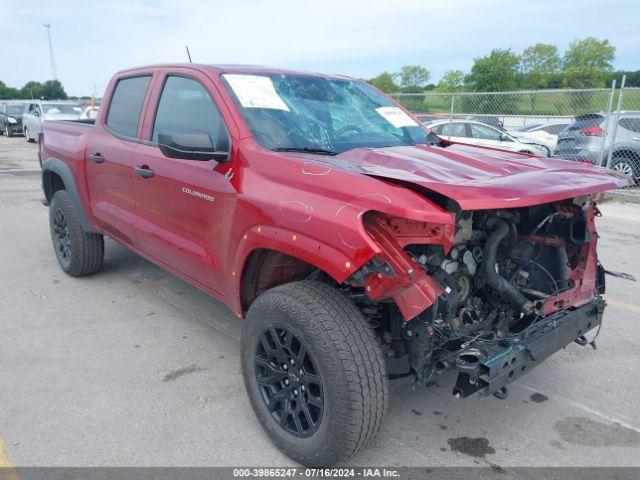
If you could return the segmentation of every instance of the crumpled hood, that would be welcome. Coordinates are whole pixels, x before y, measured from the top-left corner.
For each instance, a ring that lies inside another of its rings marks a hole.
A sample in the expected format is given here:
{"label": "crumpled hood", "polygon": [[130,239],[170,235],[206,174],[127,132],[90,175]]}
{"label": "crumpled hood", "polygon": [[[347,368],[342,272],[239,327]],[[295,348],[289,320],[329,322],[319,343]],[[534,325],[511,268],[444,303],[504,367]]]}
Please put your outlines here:
{"label": "crumpled hood", "polygon": [[392,181],[408,182],[438,193],[456,201],[464,210],[521,207],[545,203],[582,195],[606,191],[629,185],[632,181],[621,174],[588,164],[558,159],[526,156],[516,153],[457,144],[446,147],[440,147],[423,145],[374,149],[370,148],[357,148],[332,157],[322,157],[322,162],[331,164],[342,169]]}

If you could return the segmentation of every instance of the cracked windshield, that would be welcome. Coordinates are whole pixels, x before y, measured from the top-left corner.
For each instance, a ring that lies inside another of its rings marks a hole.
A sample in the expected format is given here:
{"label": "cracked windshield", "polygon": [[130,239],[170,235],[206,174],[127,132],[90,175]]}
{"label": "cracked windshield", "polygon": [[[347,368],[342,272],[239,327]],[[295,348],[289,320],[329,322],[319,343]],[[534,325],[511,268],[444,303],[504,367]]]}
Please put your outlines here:
{"label": "cracked windshield", "polygon": [[307,75],[265,75],[227,74],[222,76],[233,94],[244,119],[257,142],[267,149],[279,151],[306,151],[312,153],[337,154],[357,147],[369,147],[410,146],[426,143],[428,134],[418,123],[384,96],[362,82],[353,80],[324,78]]}

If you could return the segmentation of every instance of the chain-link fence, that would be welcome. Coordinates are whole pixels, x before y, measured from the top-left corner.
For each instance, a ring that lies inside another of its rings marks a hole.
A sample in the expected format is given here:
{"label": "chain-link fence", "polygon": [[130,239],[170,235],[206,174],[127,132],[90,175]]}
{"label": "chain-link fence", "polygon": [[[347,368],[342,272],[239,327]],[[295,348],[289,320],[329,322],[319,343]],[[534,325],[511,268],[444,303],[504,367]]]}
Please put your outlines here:
{"label": "chain-link fence", "polygon": [[605,149],[606,163],[608,167],[633,177],[636,182],[636,187],[625,189],[623,193],[627,195],[640,196],[640,158],[640,88],[624,88],[617,99],[616,109],[612,111],[608,124],[603,128],[607,131]]}
{"label": "chain-link fence", "polygon": [[[444,93],[428,92],[417,94],[393,94],[394,98],[410,110],[435,133],[445,138],[463,142],[590,163],[615,169],[640,180],[640,88],[624,88],[624,82],[618,90],[615,84],[609,89],[555,90],[481,93],[469,92]],[[626,194],[640,196],[640,188],[625,189]]]}

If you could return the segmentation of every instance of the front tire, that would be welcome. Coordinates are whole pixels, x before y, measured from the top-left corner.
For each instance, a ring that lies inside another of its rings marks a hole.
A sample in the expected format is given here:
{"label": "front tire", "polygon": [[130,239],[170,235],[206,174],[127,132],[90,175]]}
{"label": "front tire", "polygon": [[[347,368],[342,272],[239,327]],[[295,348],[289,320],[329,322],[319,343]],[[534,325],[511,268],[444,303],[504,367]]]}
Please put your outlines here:
{"label": "front tire", "polygon": [[58,261],[64,272],[72,276],[82,276],[94,273],[100,269],[103,263],[104,253],[104,240],[102,234],[88,233],[83,230],[66,190],[60,190],[55,192],[49,204],[49,211],[50,227],[53,245]]}
{"label": "front tire", "polygon": [[263,428],[277,447],[291,458],[307,466],[328,467],[351,457],[370,444],[381,428],[388,405],[388,385],[384,360],[377,340],[365,317],[349,299],[336,289],[318,282],[300,281],[273,288],[262,295],[252,304],[244,323],[241,355],[245,386],[253,408]]}
{"label": "front tire", "polygon": [[13,137],[13,133],[12,129],[7,126],[9,125],[5,125],[5,132],[4,132],[7,137]]}
{"label": "front tire", "polygon": [[624,157],[616,157],[614,156],[612,160],[611,167],[612,170],[622,173],[635,179],[640,178],[640,158],[635,161],[631,159]]}
{"label": "front tire", "polygon": [[29,136],[28,128],[25,125],[24,130],[24,135],[27,142],[30,143],[32,141]]}

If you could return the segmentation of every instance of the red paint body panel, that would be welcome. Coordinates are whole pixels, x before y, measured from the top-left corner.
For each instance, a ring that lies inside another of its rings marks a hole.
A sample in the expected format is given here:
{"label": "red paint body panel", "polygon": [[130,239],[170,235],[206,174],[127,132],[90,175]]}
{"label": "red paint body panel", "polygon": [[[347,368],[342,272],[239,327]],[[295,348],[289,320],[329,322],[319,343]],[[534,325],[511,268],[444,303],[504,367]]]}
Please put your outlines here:
{"label": "red paint body panel", "polygon": [[[271,249],[296,257],[326,272],[338,282],[343,282],[377,254],[389,260],[399,271],[401,279],[370,284],[373,298],[393,297],[407,319],[431,305],[440,288],[423,271],[408,275],[409,267],[401,238],[374,239],[363,223],[364,213],[374,211],[393,217],[440,226],[453,236],[455,216],[404,185],[411,185],[446,196],[467,210],[528,206],[613,189],[628,184],[626,179],[603,169],[584,164],[455,144],[445,148],[425,146],[372,149],[358,148],[333,157],[294,153],[279,153],[263,149],[253,139],[220,79],[221,72],[272,73],[278,70],[190,65],[148,67],[121,72],[112,79],[94,127],[54,122],[45,122],[42,160],[52,157],[65,161],[72,172],[92,228],[114,238],[227,303],[238,315],[242,315],[241,286],[247,259],[255,249]],[[156,106],[166,74],[186,75],[200,81],[215,100],[229,132],[232,147],[229,162],[181,160],[166,158],[150,140]],[[104,126],[110,99],[117,79],[142,73],[153,74],[138,130],[139,142],[117,138]],[[145,165],[154,170],[154,178],[144,178],[135,174],[132,167]],[[585,293],[595,275],[594,265],[585,264]],[[87,157],[98,152],[108,160],[101,164],[92,163]],[[451,244],[445,235],[439,240],[449,249]]]}

